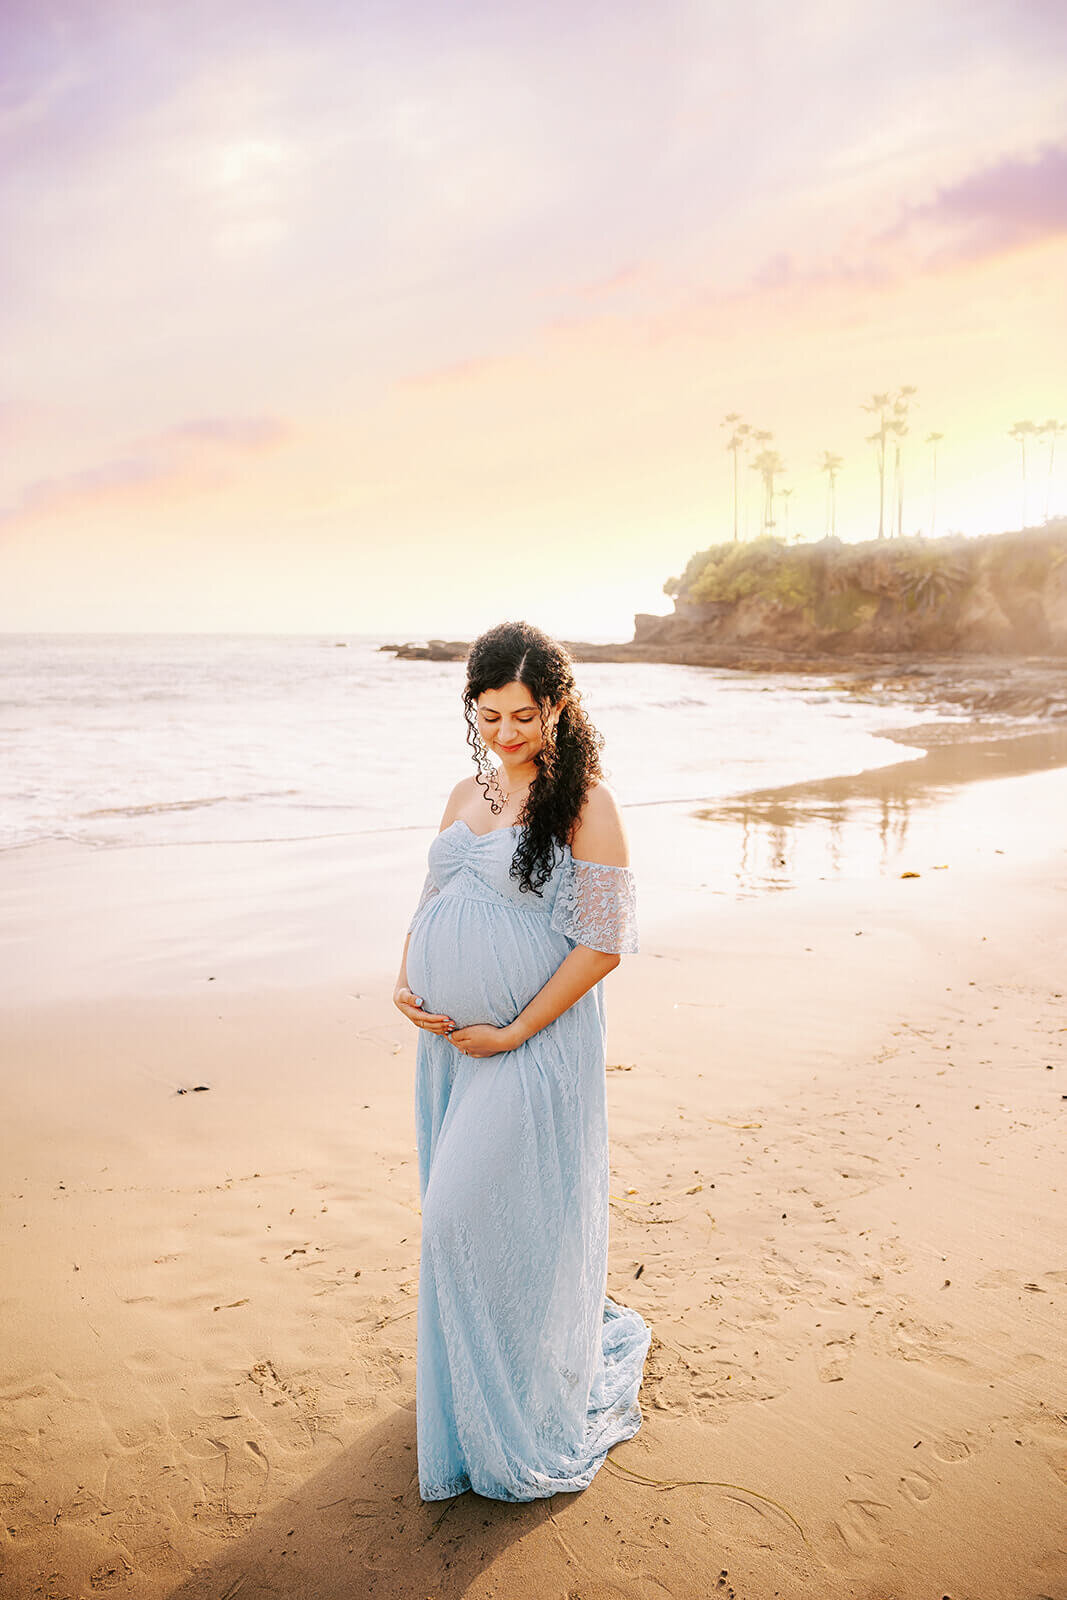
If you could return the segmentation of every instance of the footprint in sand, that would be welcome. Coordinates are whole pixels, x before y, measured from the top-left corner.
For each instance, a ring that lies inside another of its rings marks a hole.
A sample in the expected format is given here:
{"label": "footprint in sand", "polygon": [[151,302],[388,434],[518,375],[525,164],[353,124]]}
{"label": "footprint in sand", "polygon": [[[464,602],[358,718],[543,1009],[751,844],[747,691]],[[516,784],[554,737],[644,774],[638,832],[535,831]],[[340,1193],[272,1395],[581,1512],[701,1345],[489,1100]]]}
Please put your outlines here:
{"label": "footprint in sand", "polygon": [[937,1460],[946,1463],[956,1463],[967,1459],[972,1453],[970,1445],[962,1439],[947,1436],[931,1440],[930,1445],[931,1452]]}
{"label": "footprint in sand", "polygon": [[853,1499],[846,1502],[834,1524],[850,1554],[854,1556],[870,1555],[885,1546],[886,1541],[880,1526],[883,1516],[890,1509],[884,1502],[862,1499]]}
{"label": "footprint in sand", "polygon": [[30,1531],[35,1521],[32,1504],[29,1499],[26,1485],[8,1481],[0,1483],[0,1515],[10,1537],[17,1537]]}
{"label": "footprint in sand", "polygon": [[106,1559],[95,1567],[90,1575],[90,1583],[94,1592],[103,1592],[120,1586],[125,1587],[135,1570],[122,1554],[112,1559]]}
{"label": "footprint in sand", "polygon": [[210,1436],[206,1442],[215,1447],[222,1465],[220,1483],[216,1464],[201,1479],[203,1497],[195,1501],[192,1508],[193,1518],[199,1526],[218,1536],[233,1538],[247,1531],[257,1516],[271,1473],[269,1458],[255,1441],[245,1440],[242,1445],[231,1446],[224,1440]]}
{"label": "footprint in sand", "polygon": [[843,1381],[852,1353],[854,1334],[842,1334],[827,1337],[823,1350],[816,1356],[816,1368],[819,1379],[823,1382]]}
{"label": "footprint in sand", "polygon": [[957,1331],[948,1325],[932,1326],[906,1314],[895,1317],[891,1325],[881,1336],[887,1347],[887,1353],[896,1358],[919,1363],[959,1378],[970,1377],[975,1371],[975,1364],[969,1358],[958,1353],[965,1340]]}
{"label": "footprint in sand", "polygon": [[642,1396],[655,1409],[680,1417],[692,1417],[705,1422],[717,1423],[725,1420],[724,1407],[740,1401],[761,1401],[775,1398],[778,1391],[742,1361],[728,1358],[709,1358],[704,1350],[694,1352],[693,1361],[664,1345],[654,1336],[642,1383]]}
{"label": "footprint in sand", "polygon": [[344,1541],[351,1541],[364,1534],[370,1522],[383,1518],[384,1510],[382,1501],[368,1498],[350,1498],[343,1502],[348,1519],[341,1531],[341,1536]]}
{"label": "footprint in sand", "polygon": [[915,1503],[921,1503],[929,1499],[932,1493],[933,1484],[924,1474],[913,1472],[908,1472],[901,1475],[899,1482],[900,1491],[907,1498]]}

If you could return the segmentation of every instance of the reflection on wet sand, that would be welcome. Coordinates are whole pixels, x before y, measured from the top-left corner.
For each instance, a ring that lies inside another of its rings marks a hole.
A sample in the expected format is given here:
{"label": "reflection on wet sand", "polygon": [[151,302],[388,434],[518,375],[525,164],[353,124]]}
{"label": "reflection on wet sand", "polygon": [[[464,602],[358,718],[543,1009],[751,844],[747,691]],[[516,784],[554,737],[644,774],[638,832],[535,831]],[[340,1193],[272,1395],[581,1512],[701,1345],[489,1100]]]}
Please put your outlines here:
{"label": "reflection on wet sand", "polygon": [[[693,815],[725,832],[716,854],[728,856],[742,894],[795,887],[799,882],[839,875],[885,874],[907,870],[944,870],[949,862],[935,853],[962,844],[995,849],[994,835],[1005,801],[999,785],[988,786],[983,780],[1023,775],[1067,766],[1067,728],[1051,728],[1009,737],[973,738],[973,731],[961,725],[947,742],[945,725],[894,731],[888,736],[925,750],[919,757],[860,773],[807,781],[778,789],[757,791],[700,808]],[[955,814],[950,802],[965,786],[975,786],[985,797],[970,795],[965,815]]]}

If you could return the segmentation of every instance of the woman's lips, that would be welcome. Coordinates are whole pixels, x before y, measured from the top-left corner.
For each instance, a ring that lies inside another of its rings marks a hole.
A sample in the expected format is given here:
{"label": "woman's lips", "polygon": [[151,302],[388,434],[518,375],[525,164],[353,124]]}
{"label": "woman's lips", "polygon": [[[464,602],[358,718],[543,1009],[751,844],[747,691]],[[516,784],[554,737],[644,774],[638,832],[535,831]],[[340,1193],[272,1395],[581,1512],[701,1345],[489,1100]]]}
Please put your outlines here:
{"label": "woman's lips", "polygon": [[498,748],[508,753],[512,753],[522,747],[522,741],[518,743],[509,745],[498,742]]}

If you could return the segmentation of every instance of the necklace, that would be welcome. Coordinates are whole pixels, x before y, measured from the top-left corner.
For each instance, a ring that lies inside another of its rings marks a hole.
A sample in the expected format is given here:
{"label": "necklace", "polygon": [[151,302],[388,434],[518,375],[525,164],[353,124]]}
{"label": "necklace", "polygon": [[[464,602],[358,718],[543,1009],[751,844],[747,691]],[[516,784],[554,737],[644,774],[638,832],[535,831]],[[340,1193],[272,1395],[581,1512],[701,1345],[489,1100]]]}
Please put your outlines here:
{"label": "necklace", "polygon": [[524,790],[515,790],[514,794],[505,792],[500,784],[497,772],[494,770],[488,781],[489,788],[499,799],[502,806],[508,805],[515,795],[528,793],[529,783]]}

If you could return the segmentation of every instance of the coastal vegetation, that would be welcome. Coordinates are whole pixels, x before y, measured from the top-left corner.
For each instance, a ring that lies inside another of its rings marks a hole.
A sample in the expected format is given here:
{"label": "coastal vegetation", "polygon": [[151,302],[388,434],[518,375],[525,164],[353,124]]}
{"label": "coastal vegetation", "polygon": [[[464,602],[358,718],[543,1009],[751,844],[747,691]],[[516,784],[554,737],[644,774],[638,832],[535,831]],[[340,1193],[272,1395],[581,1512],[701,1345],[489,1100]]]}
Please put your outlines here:
{"label": "coastal vegetation", "polygon": [[[954,534],[935,540],[920,536],[850,543],[832,537],[800,546],[772,537],[716,544],[693,554],[682,573],[663,584],[675,607],[669,615],[637,614],[632,641],[610,646],[566,640],[576,658],[585,661],[667,661],[762,670],[825,670],[828,665],[871,656],[1042,657],[1067,657],[1067,518],[1058,518],[1039,528],[968,538]],[[456,661],[466,658],[468,641],[433,639],[424,644],[392,644],[380,647],[408,660]],[[1056,661],[1057,682],[1063,682],[1063,669]]]}
{"label": "coastal vegetation", "polygon": [[972,538],[954,535],[935,540],[917,536],[848,544],[832,536],[811,544],[789,544],[773,536],[714,545],[693,555],[682,574],[663,585],[675,605],[673,617],[638,617],[635,638],[639,643],[763,643],[784,649],[967,650],[1067,654],[1067,519],[1059,518],[1039,528]]}

